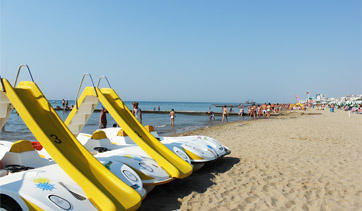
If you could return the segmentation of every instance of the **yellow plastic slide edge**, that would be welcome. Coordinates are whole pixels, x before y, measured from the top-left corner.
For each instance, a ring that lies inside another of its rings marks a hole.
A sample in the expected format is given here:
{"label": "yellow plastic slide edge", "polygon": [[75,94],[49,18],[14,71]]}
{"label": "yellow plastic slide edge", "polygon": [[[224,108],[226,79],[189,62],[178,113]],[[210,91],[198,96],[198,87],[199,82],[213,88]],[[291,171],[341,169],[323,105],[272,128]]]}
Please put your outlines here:
{"label": "yellow plastic slide edge", "polygon": [[2,79],[6,95],[14,106],[23,120],[35,137],[42,145],[59,166],[77,183],[81,186],[88,198],[95,206],[98,210],[136,210],[140,205],[141,201],[141,197],[137,192],[122,181],[107,169],[83,147],[71,133],[56,113],[36,84],[33,82],[24,81],[20,82],[17,88],[13,88],[6,79]]}
{"label": "yellow plastic slide edge", "polygon": [[100,101],[114,119],[122,128],[136,144],[137,144],[148,154],[171,176],[177,178],[184,178],[192,174],[192,166],[167,148],[142,126],[142,124],[134,117],[130,111],[125,105],[124,103],[112,88],[103,88],[100,90],[97,88],[98,97]]}

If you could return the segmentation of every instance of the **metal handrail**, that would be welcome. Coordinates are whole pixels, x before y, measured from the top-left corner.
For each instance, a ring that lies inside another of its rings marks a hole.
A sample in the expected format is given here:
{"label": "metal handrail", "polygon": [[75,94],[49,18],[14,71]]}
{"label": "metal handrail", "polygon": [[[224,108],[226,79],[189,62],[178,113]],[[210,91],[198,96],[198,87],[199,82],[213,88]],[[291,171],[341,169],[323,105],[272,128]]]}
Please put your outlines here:
{"label": "metal handrail", "polygon": [[90,73],[85,73],[82,78],[78,92],[76,98],[75,102],[77,110],[78,108],[78,99],[79,93],[81,89],[85,76],[89,75],[90,78],[95,92],[96,97],[98,97],[98,96],[95,85],[94,84],[92,77]]}
{"label": "metal handrail", "polygon": [[34,82],[30,69],[28,65],[27,64],[24,64],[20,65],[20,66],[17,73],[16,79],[14,85],[15,88],[20,72],[21,68],[25,66],[27,67],[29,73],[32,80],[32,82]]}
{"label": "metal handrail", "polygon": [[111,87],[111,86],[109,82],[107,77],[105,76],[101,76],[99,79],[97,86],[98,89],[102,78],[105,78],[109,86],[110,89]]}

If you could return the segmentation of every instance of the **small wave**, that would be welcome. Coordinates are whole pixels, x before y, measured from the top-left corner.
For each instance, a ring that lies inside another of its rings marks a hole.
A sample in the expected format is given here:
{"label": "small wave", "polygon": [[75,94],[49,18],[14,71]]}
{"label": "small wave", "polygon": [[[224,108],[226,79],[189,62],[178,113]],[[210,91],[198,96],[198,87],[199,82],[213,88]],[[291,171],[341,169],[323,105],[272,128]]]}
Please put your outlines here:
{"label": "small wave", "polygon": [[154,127],[159,128],[163,128],[167,126],[165,125],[161,125],[157,126],[157,125]]}
{"label": "small wave", "polygon": [[184,129],[189,130],[194,130],[202,128],[202,126],[188,126]]}

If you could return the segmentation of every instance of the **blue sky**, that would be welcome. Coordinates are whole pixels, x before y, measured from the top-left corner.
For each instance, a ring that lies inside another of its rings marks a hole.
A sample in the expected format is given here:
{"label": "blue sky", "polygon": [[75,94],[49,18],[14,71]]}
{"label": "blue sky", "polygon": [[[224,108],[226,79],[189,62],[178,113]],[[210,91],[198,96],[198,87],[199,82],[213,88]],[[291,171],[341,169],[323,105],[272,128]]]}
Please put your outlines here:
{"label": "blue sky", "polygon": [[[1,76],[14,82],[18,65],[25,63],[29,65],[35,80],[48,99],[74,99],[83,73],[90,72],[96,82],[101,75],[106,75],[112,86],[123,100],[231,102],[242,102],[249,99],[259,102],[295,102],[295,94],[305,100],[307,90],[313,96],[318,93],[324,93],[328,98],[362,93],[361,77],[361,0],[290,1],[274,0],[243,1],[239,0],[216,1],[208,0],[180,1],[160,0],[114,1],[92,1],[0,0],[1,11],[0,30],[0,60]],[[29,77],[24,70],[19,79],[28,80]]]}

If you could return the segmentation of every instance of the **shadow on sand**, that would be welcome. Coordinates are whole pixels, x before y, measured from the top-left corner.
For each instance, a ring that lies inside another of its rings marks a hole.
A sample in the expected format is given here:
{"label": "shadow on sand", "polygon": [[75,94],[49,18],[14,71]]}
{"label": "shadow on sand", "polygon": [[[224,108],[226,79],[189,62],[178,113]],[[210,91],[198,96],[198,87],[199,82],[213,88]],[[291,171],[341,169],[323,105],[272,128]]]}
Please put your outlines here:
{"label": "shadow on sand", "polygon": [[151,191],[143,202],[139,210],[143,211],[147,211],[176,210],[180,208],[181,204],[178,200],[178,198],[182,198],[192,193],[192,192],[203,193],[210,187],[215,184],[212,180],[213,180],[215,174],[224,173],[228,171],[236,164],[240,162],[239,158],[228,157],[224,157],[215,161],[208,163],[198,171],[193,173],[192,175],[184,179],[179,179],[167,184],[156,186],[153,191]]}

